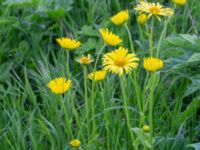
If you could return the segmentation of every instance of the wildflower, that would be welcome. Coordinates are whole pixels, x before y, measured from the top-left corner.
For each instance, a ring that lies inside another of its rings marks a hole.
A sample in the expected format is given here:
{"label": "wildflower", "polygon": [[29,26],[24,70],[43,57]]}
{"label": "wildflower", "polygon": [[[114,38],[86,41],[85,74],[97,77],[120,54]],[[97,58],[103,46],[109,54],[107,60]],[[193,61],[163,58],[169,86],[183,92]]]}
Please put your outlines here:
{"label": "wildflower", "polygon": [[171,8],[167,8],[162,5],[161,5],[158,3],[153,3],[142,1],[140,1],[138,5],[137,5],[135,9],[139,14],[143,13],[148,14],[148,18],[152,17],[150,16],[154,16],[157,17],[160,21],[160,16],[172,16],[174,13],[172,9]]}
{"label": "wildflower", "polygon": [[128,10],[123,10],[125,11],[121,11],[115,15],[111,17],[111,21],[116,25],[120,25],[123,24],[128,21],[129,17],[129,13]]}
{"label": "wildflower", "polygon": [[94,61],[94,59],[92,59],[90,55],[86,55],[88,56],[83,56],[75,60],[79,63],[85,65],[87,65]]}
{"label": "wildflower", "polygon": [[81,43],[79,41],[65,37],[66,38],[63,37],[61,38],[57,38],[56,40],[62,48],[64,48],[68,50],[72,50],[77,48],[80,47]]}
{"label": "wildflower", "polygon": [[162,60],[158,58],[148,57],[149,58],[144,58],[144,63],[143,64],[145,69],[148,71],[152,72],[157,71],[163,68],[163,61]]}
{"label": "wildflower", "polygon": [[133,70],[131,69],[136,69],[138,65],[139,58],[133,53],[132,54],[128,54],[128,49],[121,47],[119,47],[119,48],[113,51],[108,53],[103,56],[103,62],[104,70],[109,71],[113,73],[119,74],[120,76],[123,75],[124,71],[127,74],[131,72]]}
{"label": "wildflower", "polygon": [[81,143],[78,139],[75,139],[70,141],[70,145],[74,148],[76,148],[80,147]]}
{"label": "wildflower", "polygon": [[149,132],[150,128],[148,125],[144,125],[142,128],[144,132]]}
{"label": "wildflower", "polygon": [[107,29],[99,29],[99,33],[100,32],[103,39],[105,43],[112,46],[116,46],[120,44],[122,42],[121,38],[117,35],[116,35],[111,32],[106,28]]}
{"label": "wildflower", "polygon": [[100,71],[96,71],[89,74],[88,77],[90,80],[99,81],[101,81],[105,79],[106,75],[106,71],[102,70],[98,70]]}
{"label": "wildflower", "polygon": [[66,80],[66,78],[62,77],[58,77],[50,81],[47,85],[51,90],[53,93],[58,94],[62,94],[68,91],[71,86],[71,80]]}
{"label": "wildflower", "polygon": [[147,15],[142,13],[143,14],[140,14],[137,18],[138,23],[143,24],[145,24],[147,20]]}
{"label": "wildflower", "polygon": [[173,0],[173,2],[177,5],[185,5],[186,1],[187,0]]}

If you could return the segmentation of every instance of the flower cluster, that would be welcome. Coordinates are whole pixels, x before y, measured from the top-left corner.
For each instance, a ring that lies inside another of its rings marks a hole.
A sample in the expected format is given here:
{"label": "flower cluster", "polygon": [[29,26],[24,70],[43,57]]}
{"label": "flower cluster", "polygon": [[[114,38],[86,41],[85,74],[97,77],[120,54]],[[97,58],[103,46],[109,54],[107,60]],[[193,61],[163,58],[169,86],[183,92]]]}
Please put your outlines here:
{"label": "flower cluster", "polygon": [[[99,31],[100,34],[104,43],[103,47],[100,51],[95,59],[89,54],[85,54],[75,59],[79,64],[81,64],[84,69],[84,86],[86,93],[88,88],[85,88],[86,84],[87,84],[86,80],[90,80],[94,83],[98,83],[109,78],[105,77],[109,74],[115,74],[120,76],[133,75],[130,73],[137,69],[140,65],[140,61],[139,56],[135,53],[130,51],[122,45],[124,44],[122,38],[116,34],[115,34],[107,28],[100,28]],[[135,11],[138,13],[137,20],[138,24],[147,24],[149,19],[151,19],[154,17],[160,20],[162,16],[168,17],[173,16],[174,10],[166,7],[158,3],[152,3],[144,1],[140,1],[138,5],[135,7]],[[51,92],[58,94],[63,94],[69,90],[73,82],[69,78],[68,80],[64,77],[58,77],[51,80],[47,85]],[[164,67],[164,61],[156,56],[154,51],[148,58],[144,56],[143,61],[143,68],[152,75],[156,72],[160,70]],[[128,22],[130,18],[128,10],[123,10],[118,13],[110,18],[110,21],[116,25],[122,27],[124,26],[128,33],[128,36],[130,40],[131,50],[132,50],[133,41],[131,35],[129,31],[127,22]],[[61,37],[56,39],[59,45],[68,52],[79,48],[82,43],[77,40],[65,37]],[[70,144],[74,149],[80,147],[81,143],[78,139],[75,139],[70,142]],[[186,2],[186,0],[173,0],[174,3],[178,5],[184,5]],[[101,68],[100,71],[97,67],[98,61],[100,56],[102,56]],[[148,125],[143,125],[143,132],[149,132],[150,128]],[[106,46],[109,46],[109,52],[103,53],[102,49]],[[92,62],[95,62],[95,64],[92,68]],[[151,44],[149,44],[149,49],[151,49]],[[86,72],[90,69],[90,73]],[[91,67],[88,67],[90,63]],[[146,30],[148,31],[148,26]],[[113,46],[116,48],[111,48]],[[87,93],[86,98],[87,100]]]}

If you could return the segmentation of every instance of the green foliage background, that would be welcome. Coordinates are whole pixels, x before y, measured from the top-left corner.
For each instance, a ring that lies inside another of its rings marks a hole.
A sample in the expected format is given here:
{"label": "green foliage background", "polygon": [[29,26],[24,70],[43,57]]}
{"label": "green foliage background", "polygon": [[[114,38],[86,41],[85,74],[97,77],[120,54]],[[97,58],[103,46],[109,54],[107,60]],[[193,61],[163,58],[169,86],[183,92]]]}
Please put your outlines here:
{"label": "green foliage background", "polygon": [[[122,105],[122,100],[117,87],[118,83],[114,76],[109,77],[104,83],[104,93],[107,109],[103,109],[99,91],[96,91],[95,96],[96,100],[95,104],[97,127],[97,133],[92,137],[87,136],[84,122],[85,118],[84,113],[80,113],[82,109],[84,96],[83,89],[83,76],[82,67],[73,59],[86,53],[96,55],[103,43],[100,39],[98,31],[98,27],[107,27],[125,39],[124,45],[128,46],[128,38],[126,34],[125,29],[113,26],[109,20],[110,16],[123,9],[129,9],[131,13],[131,20],[129,24],[139,57],[142,58],[147,55],[148,42],[143,32],[139,30],[135,14],[133,9],[137,1],[125,0],[54,0],[0,0],[0,110],[0,149],[9,149],[13,150],[30,149],[70,149],[69,142],[72,138],[69,134],[69,129],[65,125],[66,122],[72,122],[76,119],[80,124],[72,128],[73,136],[81,140],[83,149],[94,149],[129,150],[131,146],[126,130]],[[161,47],[161,57],[165,62],[165,68],[160,72],[161,79],[156,90],[154,111],[155,141],[156,149],[161,150],[169,149],[172,150],[181,150],[193,148],[199,150],[200,144],[200,108],[200,38],[198,34],[200,31],[200,5],[199,0],[188,0],[187,6],[176,8],[176,13],[169,25],[166,32],[166,38],[163,39]],[[66,69],[64,65],[66,58],[65,52],[61,50],[55,39],[62,36],[73,37],[80,40],[83,44],[80,48],[75,51],[70,59],[71,70],[74,76],[73,81],[73,90],[67,95],[65,95],[65,102],[69,118],[63,119],[63,115],[59,112],[57,107],[59,103],[58,97],[50,93],[46,85],[48,81],[57,76],[66,76]],[[133,130],[135,135],[139,135],[140,129],[138,120],[139,116],[135,100],[130,105],[132,120],[135,122]],[[134,93],[131,83],[126,82],[126,87],[128,90],[127,96],[130,101],[135,98]],[[155,39],[158,39],[159,35],[162,30],[163,22],[157,22],[155,32]],[[144,71],[141,64],[139,77],[141,88],[143,84]],[[167,0],[155,1],[173,7],[171,1]],[[143,143],[143,137],[139,137],[138,142],[141,146],[149,143]],[[106,121],[102,118],[105,112],[108,112],[109,116]],[[105,138],[106,133],[105,129],[107,125],[110,130],[109,135]],[[70,104],[73,98],[75,105]],[[106,51],[113,50],[109,46]]]}

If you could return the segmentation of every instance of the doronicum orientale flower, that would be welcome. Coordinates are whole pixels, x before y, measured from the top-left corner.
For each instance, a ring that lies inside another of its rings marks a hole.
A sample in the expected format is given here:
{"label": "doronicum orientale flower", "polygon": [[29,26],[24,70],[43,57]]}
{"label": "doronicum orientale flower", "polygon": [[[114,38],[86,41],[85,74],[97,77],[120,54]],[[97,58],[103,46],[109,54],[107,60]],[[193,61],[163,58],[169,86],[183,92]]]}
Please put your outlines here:
{"label": "doronicum orientale flower", "polygon": [[145,14],[140,14],[137,18],[138,23],[141,24],[145,24],[147,20],[147,15]]}
{"label": "doronicum orientale flower", "polygon": [[75,60],[79,63],[85,65],[87,65],[94,61],[94,59],[92,59],[90,55],[86,55],[88,56],[82,56]]}
{"label": "doronicum orientale flower", "polygon": [[154,16],[157,17],[160,21],[160,16],[173,16],[174,12],[173,9],[164,7],[165,6],[158,4],[160,3],[153,3],[142,1],[140,1],[138,5],[135,8],[136,12],[138,12],[140,14],[144,13],[148,15],[148,18],[152,17],[150,16]]}
{"label": "doronicum orientale flower", "polygon": [[179,5],[183,5],[181,6],[185,5],[186,1],[187,0],[173,0],[174,4]]}
{"label": "doronicum orientale flower", "polygon": [[158,58],[148,57],[149,58],[144,58],[144,60],[143,65],[146,70],[150,72],[154,72],[159,70],[163,68],[164,65],[162,60]]}
{"label": "doronicum orientale flower", "polygon": [[58,77],[50,81],[47,85],[53,93],[58,94],[62,94],[68,91],[71,86],[71,80],[66,80],[66,78],[62,77]]}
{"label": "doronicum orientale flower", "polygon": [[106,76],[106,71],[104,70],[100,70],[98,71],[93,72],[89,74],[88,73],[88,77],[90,80],[94,80],[95,82],[104,80]]}
{"label": "doronicum orientale flower", "polygon": [[70,141],[70,145],[74,148],[79,148],[81,144],[81,142],[77,139],[72,140]]}
{"label": "doronicum orientale flower", "polygon": [[102,59],[103,59],[103,64],[104,70],[109,71],[116,74],[123,75],[124,71],[127,74],[131,72],[132,70],[137,68],[139,59],[134,53],[128,53],[128,49],[121,47],[119,47],[119,48],[115,50],[104,55]]}
{"label": "doronicum orientale flower", "polygon": [[122,42],[121,38],[117,35],[116,35],[111,32],[106,28],[107,29],[99,29],[99,33],[100,32],[103,39],[105,43],[112,46],[116,46],[120,44]]}
{"label": "doronicum orientale flower", "polygon": [[111,17],[111,21],[116,25],[121,25],[127,22],[129,18],[129,14],[128,10],[123,10],[125,11],[121,11],[115,15]]}
{"label": "doronicum orientale flower", "polygon": [[142,126],[143,132],[149,132],[150,128],[148,125],[144,125],[143,128]]}
{"label": "doronicum orientale flower", "polygon": [[79,41],[65,37],[66,38],[63,37],[61,38],[57,38],[56,40],[62,48],[66,49],[70,51],[75,49],[79,47],[80,47],[81,43]]}

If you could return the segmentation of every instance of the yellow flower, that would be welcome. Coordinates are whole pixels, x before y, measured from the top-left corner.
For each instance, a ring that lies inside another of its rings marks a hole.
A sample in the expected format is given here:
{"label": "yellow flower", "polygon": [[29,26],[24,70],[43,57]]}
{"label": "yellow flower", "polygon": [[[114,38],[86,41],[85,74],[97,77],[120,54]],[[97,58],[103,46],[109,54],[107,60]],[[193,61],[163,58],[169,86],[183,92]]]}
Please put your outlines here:
{"label": "yellow flower", "polygon": [[109,71],[113,73],[119,74],[120,76],[123,75],[124,71],[127,74],[131,72],[133,70],[131,69],[136,69],[138,65],[139,58],[134,54],[128,54],[128,49],[121,47],[119,47],[119,48],[113,51],[108,53],[103,56],[103,62],[104,70]]}
{"label": "yellow flower", "polygon": [[68,91],[71,86],[71,80],[66,80],[66,78],[62,77],[58,77],[50,81],[47,85],[51,90],[53,93],[58,94],[62,94]]}
{"label": "yellow flower", "polygon": [[145,24],[147,20],[147,15],[145,14],[140,14],[137,18],[138,23],[143,24]]}
{"label": "yellow flower", "polygon": [[86,55],[88,56],[83,56],[75,60],[79,63],[85,65],[87,65],[94,61],[94,59],[92,59],[90,55]]}
{"label": "yellow flower", "polygon": [[177,5],[185,5],[186,1],[187,0],[173,0],[173,2]]}
{"label": "yellow flower", "polygon": [[148,125],[144,125],[142,128],[144,132],[149,132],[150,128]]}
{"label": "yellow flower", "polygon": [[148,57],[149,58],[144,58],[144,63],[143,64],[145,69],[148,71],[152,72],[157,71],[163,68],[163,64],[164,65],[162,60],[158,58]]}
{"label": "yellow flower", "polygon": [[102,70],[98,70],[100,71],[96,71],[89,74],[88,77],[90,80],[99,81],[101,81],[105,79],[106,75],[106,71]]}
{"label": "yellow flower", "polygon": [[99,33],[100,32],[103,39],[105,43],[112,46],[116,46],[120,44],[122,42],[121,38],[117,35],[116,35],[111,32],[106,28],[107,29],[99,29]]}
{"label": "yellow flower", "polygon": [[74,148],[76,148],[80,147],[81,143],[78,139],[73,139],[75,140],[70,141],[70,145]]}
{"label": "yellow flower", "polygon": [[160,3],[153,3],[142,1],[140,1],[138,5],[137,5],[135,9],[139,14],[143,13],[148,14],[148,18],[152,17],[150,16],[154,16],[157,17],[160,21],[160,16],[173,16],[174,12],[173,13],[173,9],[164,7],[165,6],[158,4]]}
{"label": "yellow flower", "polygon": [[63,38],[57,38],[56,40],[60,45],[61,47],[67,49],[68,50],[72,50],[77,48],[80,47],[81,43],[79,41],[72,39],[65,37],[67,38],[61,37]]}
{"label": "yellow flower", "polygon": [[115,15],[111,17],[111,21],[116,25],[120,25],[123,24],[128,21],[129,17],[129,13],[128,10],[123,10],[125,11],[121,11]]}

